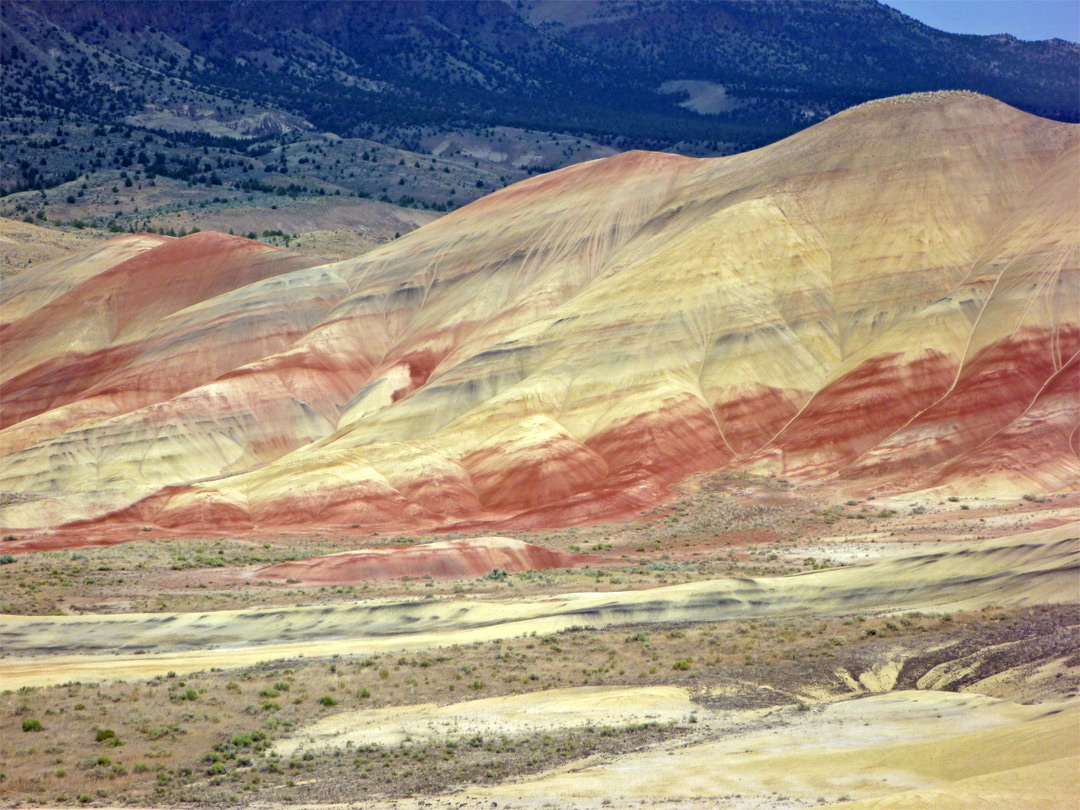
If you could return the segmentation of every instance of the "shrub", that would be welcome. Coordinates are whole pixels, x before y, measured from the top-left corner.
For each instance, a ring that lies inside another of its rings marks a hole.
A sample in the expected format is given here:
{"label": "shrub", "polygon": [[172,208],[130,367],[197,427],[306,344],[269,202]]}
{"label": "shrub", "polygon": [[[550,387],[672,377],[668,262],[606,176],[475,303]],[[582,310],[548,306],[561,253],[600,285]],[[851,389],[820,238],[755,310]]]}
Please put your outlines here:
{"label": "shrub", "polygon": [[371,693],[369,689],[365,688],[361,688],[363,689],[359,690],[358,697],[361,699],[366,699],[371,697]]}
{"label": "shrub", "polygon": [[98,742],[102,742],[114,737],[115,737],[115,731],[111,729],[97,729],[95,733],[95,740]]}
{"label": "shrub", "polygon": [[16,557],[11,554],[4,554],[0,556],[0,565],[6,564],[10,564],[16,562]]}
{"label": "shrub", "polygon": [[22,728],[23,732],[33,732],[42,731],[43,727],[39,720],[35,719],[27,719],[22,722]]}
{"label": "shrub", "polygon": [[681,671],[685,671],[690,669],[691,666],[688,660],[680,659],[675,661],[673,665],[673,669]]}
{"label": "shrub", "polygon": [[337,705],[337,701],[333,697],[329,696],[323,696],[318,699],[318,703],[324,706],[331,707]]}

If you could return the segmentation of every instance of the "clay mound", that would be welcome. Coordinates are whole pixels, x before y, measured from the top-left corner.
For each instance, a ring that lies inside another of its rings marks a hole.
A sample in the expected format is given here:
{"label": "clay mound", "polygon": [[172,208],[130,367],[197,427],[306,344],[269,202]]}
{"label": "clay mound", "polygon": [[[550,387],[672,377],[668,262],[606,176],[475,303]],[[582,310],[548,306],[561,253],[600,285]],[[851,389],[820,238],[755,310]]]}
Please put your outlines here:
{"label": "clay mound", "polygon": [[563,553],[509,538],[493,536],[461,539],[415,546],[384,549],[366,549],[279,564],[260,569],[250,575],[250,580],[297,581],[307,584],[347,584],[365,580],[386,580],[404,577],[440,579],[473,579],[484,575],[497,568],[510,573],[553,568],[569,568],[588,560],[586,556]]}
{"label": "clay mound", "polygon": [[318,526],[343,531],[495,530],[625,519],[669,496],[671,483],[705,469],[746,470],[863,495],[928,489],[1008,495],[1080,488],[1080,417],[1075,386],[1080,334],[1080,127],[1044,120],[972,94],[929,94],[851,109],[784,141],[744,155],[700,160],[637,151],[574,166],[508,187],[353,260],[322,266],[284,251],[216,233],[130,246],[133,255],[89,254],[22,274],[0,297],[0,415],[0,523],[9,531],[56,527],[121,536],[150,525],[182,532],[289,532]]}

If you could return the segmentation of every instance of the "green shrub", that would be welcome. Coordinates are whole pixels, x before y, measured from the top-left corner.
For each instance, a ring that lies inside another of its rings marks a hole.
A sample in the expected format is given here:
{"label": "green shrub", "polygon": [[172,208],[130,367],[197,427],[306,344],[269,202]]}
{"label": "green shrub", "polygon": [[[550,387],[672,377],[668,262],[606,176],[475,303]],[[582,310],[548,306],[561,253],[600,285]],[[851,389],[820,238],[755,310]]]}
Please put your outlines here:
{"label": "green shrub", "polygon": [[681,671],[685,671],[691,668],[690,662],[684,659],[680,659],[675,661],[673,665],[673,669]]}
{"label": "green shrub", "polygon": [[43,727],[40,721],[36,719],[27,719],[22,722],[22,728],[23,732],[33,732],[42,731]]}
{"label": "green shrub", "polygon": [[324,706],[331,707],[337,705],[337,701],[333,697],[329,696],[323,696],[318,699],[318,703]]}

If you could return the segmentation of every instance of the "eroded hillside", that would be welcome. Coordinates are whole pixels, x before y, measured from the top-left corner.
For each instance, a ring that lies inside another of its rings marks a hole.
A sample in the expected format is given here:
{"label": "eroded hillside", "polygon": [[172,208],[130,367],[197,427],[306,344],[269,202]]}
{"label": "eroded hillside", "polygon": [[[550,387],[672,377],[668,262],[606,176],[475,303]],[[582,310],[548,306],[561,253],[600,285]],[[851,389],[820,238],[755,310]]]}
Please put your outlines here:
{"label": "eroded hillside", "polygon": [[127,237],[23,274],[3,290],[1,333],[4,344],[0,523],[16,531],[48,527],[260,531],[319,526],[357,529],[559,525],[631,514],[665,499],[669,484],[702,469],[744,470],[857,494],[926,490],[1013,494],[1073,490],[1078,482],[1078,290],[1077,127],[1032,117],[982,96],[934,93],[865,104],[765,149],[727,158],[701,159],[637,152],[575,166],[509,187],[354,260],[318,266],[298,254],[219,234]]}

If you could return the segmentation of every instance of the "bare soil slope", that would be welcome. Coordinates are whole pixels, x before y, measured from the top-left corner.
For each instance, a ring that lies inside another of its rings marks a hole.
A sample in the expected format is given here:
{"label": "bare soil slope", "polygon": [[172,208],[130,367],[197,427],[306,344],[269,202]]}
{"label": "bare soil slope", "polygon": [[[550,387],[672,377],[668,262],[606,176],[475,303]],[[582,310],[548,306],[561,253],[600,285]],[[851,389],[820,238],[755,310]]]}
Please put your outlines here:
{"label": "bare soil slope", "polygon": [[97,229],[69,232],[51,229],[36,224],[0,217],[0,277],[14,276],[27,269],[64,256],[106,240],[108,235]]}
{"label": "bare soil slope", "polygon": [[[638,151],[571,167],[504,189],[356,259],[323,266],[234,238],[202,234],[156,246],[128,265],[72,262],[54,283],[70,285],[70,300],[21,307],[5,326],[0,488],[11,494],[0,523],[17,530],[63,526],[124,533],[155,525],[179,531],[269,532],[321,525],[356,530],[559,525],[631,515],[667,497],[670,483],[707,469],[749,470],[858,495],[925,490],[1006,495],[1075,490],[1080,479],[1077,351],[1080,346],[1080,217],[1077,200],[1080,132],[972,94],[931,94],[864,104],[765,149],[727,158],[700,160]],[[122,276],[143,291],[104,298],[97,293]]]}

